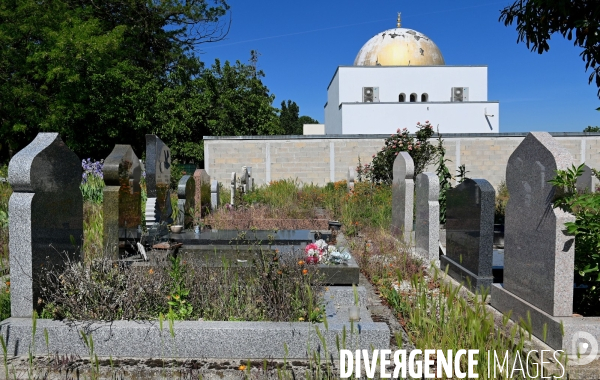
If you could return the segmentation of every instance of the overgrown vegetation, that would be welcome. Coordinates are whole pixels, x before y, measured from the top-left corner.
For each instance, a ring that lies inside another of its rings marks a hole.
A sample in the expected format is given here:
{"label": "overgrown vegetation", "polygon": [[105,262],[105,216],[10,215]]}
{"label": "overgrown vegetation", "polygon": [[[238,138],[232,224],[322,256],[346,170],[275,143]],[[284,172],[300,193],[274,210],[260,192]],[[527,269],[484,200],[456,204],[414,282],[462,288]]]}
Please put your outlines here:
{"label": "overgrown vegetation", "polygon": [[554,202],[555,206],[575,215],[575,221],[566,223],[568,233],[575,236],[575,282],[580,286],[576,294],[575,309],[579,314],[599,316],[600,307],[600,194],[587,192],[579,193],[576,187],[577,178],[583,174],[584,163],[577,167],[573,166],[565,170],[557,170],[556,176],[549,182],[558,187],[559,194]]}
{"label": "overgrown vegetation", "polygon": [[178,320],[234,320],[257,321],[320,321],[324,314],[323,306],[319,302],[320,287],[314,267],[305,265],[296,257],[282,257],[277,251],[265,250],[256,247],[255,258],[250,266],[241,266],[225,263],[220,267],[195,266],[176,257],[171,258],[170,265],[140,266],[123,266],[106,259],[95,260],[90,264],[70,263],[62,273],[47,271],[43,281],[42,297],[45,303],[43,317],[50,318],[84,320],[157,320],[161,314]]}

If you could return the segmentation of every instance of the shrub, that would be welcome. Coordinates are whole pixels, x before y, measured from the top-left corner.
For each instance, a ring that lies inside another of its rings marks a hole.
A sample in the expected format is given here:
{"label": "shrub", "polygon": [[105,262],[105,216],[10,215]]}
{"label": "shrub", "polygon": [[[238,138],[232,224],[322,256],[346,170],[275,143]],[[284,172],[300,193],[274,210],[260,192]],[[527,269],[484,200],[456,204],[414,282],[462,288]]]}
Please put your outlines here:
{"label": "shrub", "polygon": [[431,144],[429,140],[434,135],[433,126],[427,121],[422,125],[417,123],[418,130],[414,136],[410,135],[407,129],[398,129],[396,134],[392,134],[389,138],[386,139],[381,151],[374,155],[371,164],[367,164],[362,167],[357,168],[357,172],[366,175],[366,178],[376,183],[380,183],[391,184],[393,177],[393,165],[397,155],[402,151],[408,152],[414,161],[415,169],[415,176],[421,173],[430,164],[435,163],[439,155],[439,151],[437,147]]}
{"label": "shrub", "polygon": [[509,197],[508,189],[504,180],[499,184],[496,194],[495,203],[495,207],[494,224],[504,224],[505,220],[505,213],[506,205],[508,201]]}
{"label": "shrub", "polygon": [[576,186],[577,178],[582,175],[584,164],[565,170],[557,170],[556,177],[548,181],[559,188],[558,194],[553,205],[573,214],[576,218],[575,222],[566,222],[567,231],[575,236],[575,274],[576,282],[583,285],[587,289],[580,300],[576,301],[577,311],[581,314],[599,315],[600,306],[600,193],[578,193]]}

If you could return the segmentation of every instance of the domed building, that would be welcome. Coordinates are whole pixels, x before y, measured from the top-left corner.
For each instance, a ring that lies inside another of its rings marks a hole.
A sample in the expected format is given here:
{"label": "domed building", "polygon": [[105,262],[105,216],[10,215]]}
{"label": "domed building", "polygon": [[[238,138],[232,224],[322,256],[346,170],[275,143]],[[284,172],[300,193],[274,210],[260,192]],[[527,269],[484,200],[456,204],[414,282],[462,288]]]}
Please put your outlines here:
{"label": "domed building", "polygon": [[357,54],[353,66],[339,66],[328,87],[328,98],[325,107],[325,134],[392,134],[399,128],[407,128],[412,132],[416,132],[416,122],[430,121],[442,133],[499,133],[499,102],[487,100],[487,66],[446,66],[441,50],[429,37],[417,31],[401,27],[400,14],[398,14],[397,27],[377,34],[365,43]]}

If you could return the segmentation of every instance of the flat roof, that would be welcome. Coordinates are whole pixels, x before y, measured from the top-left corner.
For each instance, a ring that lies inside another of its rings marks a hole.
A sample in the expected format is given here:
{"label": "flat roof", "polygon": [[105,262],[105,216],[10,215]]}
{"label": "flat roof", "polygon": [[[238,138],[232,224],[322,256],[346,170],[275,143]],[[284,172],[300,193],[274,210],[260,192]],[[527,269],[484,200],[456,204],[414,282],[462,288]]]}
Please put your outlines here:
{"label": "flat roof", "polygon": [[[289,140],[312,139],[384,139],[391,136],[388,134],[333,134],[327,135],[272,135],[250,136],[203,136],[203,140]],[[502,133],[445,133],[441,134],[442,138],[475,138],[479,137],[492,138],[517,137],[525,137],[530,132],[506,132]],[[554,137],[600,137],[600,133],[594,132],[547,132]],[[434,134],[431,138],[437,138],[438,134]]]}

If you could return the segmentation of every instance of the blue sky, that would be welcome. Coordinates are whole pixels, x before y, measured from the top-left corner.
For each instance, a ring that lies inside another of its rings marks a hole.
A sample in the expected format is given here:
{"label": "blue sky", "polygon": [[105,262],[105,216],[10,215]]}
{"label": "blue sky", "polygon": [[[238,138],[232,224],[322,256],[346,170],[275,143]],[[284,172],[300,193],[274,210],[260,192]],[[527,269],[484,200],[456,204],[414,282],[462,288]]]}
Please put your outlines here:
{"label": "blue sky", "polygon": [[351,0],[258,1],[230,0],[232,24],[229,34],[224,41],[201,45],[200,58],[209,65],[216,59],[247,62],[252,49],[260,53],[258,66],[267,76],[262,80],[276,97],[274,104],[278,107],[283,100],[291,99],[299,105],[301,115],[307,115],[324,122],[324,105],[327,99],[326,89],[337,67],[341,65],[351,65],[362,45],[374,35],[384,30],[395,27],[397,12],[402,12],[402,26],[416,30],[428,36],[439,46],[447,65],[488,65],[488,99],[500,101],[500,132],[552,131],[561,132],[577,132],[589,125],[600,126],[600,100],[597,96],[597,86],[588,84],[589,72],[585,73],[585,64],[579,55],[581,50],[558,34],[550,40],[550,51],[540,55],[527,49],[526,44],[516,44],[517,34],[514,25],[507,27],[498,21],[500,10],[513,1],[460,0],[454,1],[415,1],[411,2],[384,0],[361,1]]}

